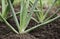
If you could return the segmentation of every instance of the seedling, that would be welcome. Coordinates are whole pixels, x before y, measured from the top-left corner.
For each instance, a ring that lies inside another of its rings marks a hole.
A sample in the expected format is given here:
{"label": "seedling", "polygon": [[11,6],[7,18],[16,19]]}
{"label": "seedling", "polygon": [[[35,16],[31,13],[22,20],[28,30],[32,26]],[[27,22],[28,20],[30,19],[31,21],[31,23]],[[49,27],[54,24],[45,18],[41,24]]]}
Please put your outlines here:
{"label": "seedling", "polygon": [[26,33],[29,32],[34,29],[46,24],[51,22],[60,17],[60,16],[56,16],[55,18],[48,20],[47,21],[37,25],[28,29],[26,29],[30,21],[33,14],[33,12],[35,9],[38,2],[38,0],[35,0],[35,1],[31,8],[29,13],[28,14],[29,1],[30,0],[20,0],[20,5],[21,7],[20,12],[19,16],[20,14],[20,22],[18,22],[18,20],[16,16],[16,14],[14,10],[13,6],[11,2],[11,0],[7,0],[12,12],[13,13],[11,13],[15,22],[18,29],[19,30],[17,30],[9,24],[5,18],[0,15],[1,19],[12,29],[15,33],[20,34]]}
{"label": "seedling", "polygon": [[57,1],[58,0],[54,0],[54,1],[45,13],[43,10],[43,7],[42,0],[38,0],[41,2],[39,2],[40,4],[40,8],[38,9],[37,7],[38,12],[33,13],[37,16],[36,17],[35,19],[39,22],[37,23],[43,23],[51,19],[51,18],[54,19],[52,17],[56,15],[56,13],[60,10],[57,10],[57,12],[53,14],[53,15],[49,17],[48,15],[50,11],[54,5]]}

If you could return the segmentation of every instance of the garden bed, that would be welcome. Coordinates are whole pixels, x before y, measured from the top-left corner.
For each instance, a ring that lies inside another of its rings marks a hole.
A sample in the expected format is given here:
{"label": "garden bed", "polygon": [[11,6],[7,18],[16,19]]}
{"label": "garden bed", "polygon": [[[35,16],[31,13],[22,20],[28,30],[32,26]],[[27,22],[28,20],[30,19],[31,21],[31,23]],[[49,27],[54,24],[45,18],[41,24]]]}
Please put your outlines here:
{"label": "garden bed", "polygon": [[[55,20],[54,21],[47,24],[39,27],[35,29],[28,33],[18,34],[14,33],[4,22],[0,22],[0,39],[60,39],[60,18]],[[14,18],[11,18],[7,20],[18,32],[18,29],[13,19]],[[31,19],[27,28],[28,29],[38,24],[39,23],[37,23],[33,20]],[[15,12],[19,12],[20,6],[14,8]],[[50,13],[55,13],[56,9],[52,9],[49,13],[49,15],[50,17]],[[21,17],[17,16],[19,22],[20,19],[19,18]],[[49,8],[47,8],[46,10],[44,7],[45,11]],[[1,8],[0,6],[0,10],[1,12]],[[10,15],[11,14],[7,15],[10,16]],[[34,18],[34,13],[33,16]],[[10,11],[10,13],[11,13],[11,12]],[[59,14],[58,13],[58,15],[59,15]]]}
{"label": "garden bed", "polygon": [[[44,26],[34,30],[32,32],[25,34],[22,35],[14,34],[14,32],[9,29],[6,25],[0,22],[0,39],[60,39],[60,19],[58,19],[46,25],[44,25]],[[33,20],[31,20],[30,25],[27,27],[29,28],[33,26],[33,25],[37,25],[36,24]],[[15,23],[11,20],[9,20],[10,23],[15,26]]]}

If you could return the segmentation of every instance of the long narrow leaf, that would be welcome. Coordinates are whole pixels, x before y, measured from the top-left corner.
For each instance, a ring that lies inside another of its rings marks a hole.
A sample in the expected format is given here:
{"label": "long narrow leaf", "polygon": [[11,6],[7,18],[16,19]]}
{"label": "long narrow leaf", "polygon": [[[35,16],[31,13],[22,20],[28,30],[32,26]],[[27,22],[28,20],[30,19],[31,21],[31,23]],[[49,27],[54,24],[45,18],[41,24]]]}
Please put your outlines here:
{"label": "long narrow leaf", "polygon": [[31,19],[33,12],[33,11],[35,8],[38,2],[38,0],[35,0],[35,1],[32,7],[28,16],[26,20],[26,25],[25,30],[27,26],[28,26],[29,22]]}
{"label": "long narrow leaf", "polygon": [[19,23],[14,10],[13,5],[12,5],[10,0],[8,0],[8,2],[12,11],[12,15],[16,24],[16,25],[19,31]]}
{"label": "long narrow leaf", "polygon": [[9,27],[16,33],[19,34],[18,31],[15,30],[6,20],[6,19],[1,16],[1,15],[0,13],[0,17],[7,25]]}

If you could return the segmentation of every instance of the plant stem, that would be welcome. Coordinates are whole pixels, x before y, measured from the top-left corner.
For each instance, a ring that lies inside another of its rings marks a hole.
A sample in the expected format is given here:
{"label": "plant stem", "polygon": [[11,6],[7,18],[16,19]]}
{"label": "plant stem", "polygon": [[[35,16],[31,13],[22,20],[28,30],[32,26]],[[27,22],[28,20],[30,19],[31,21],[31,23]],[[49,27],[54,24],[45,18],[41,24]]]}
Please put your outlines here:
{"label": "plant stem", "polygon": [[36,28],[46,24],[51,22],[59,18],[60,18],[60,16],[58,16],[54,18],[43,23],[36,25],[36,26],[26,30],[25,33],[29,32]]}
{"label": "plant stem", "polygon": [[12,15],[17,26],[18,30],[20,30],[19,27],[19,23],[16,16],[15,12],[10,0],[8,0],[8,2],[12,11]]}
{"label": "plant stem", "polygon": [[18,31],[17,31],[7,22],[5,18],[3,18],[0,14],[0,17],[7,25],[9,27],[16,33],[19,34]]}

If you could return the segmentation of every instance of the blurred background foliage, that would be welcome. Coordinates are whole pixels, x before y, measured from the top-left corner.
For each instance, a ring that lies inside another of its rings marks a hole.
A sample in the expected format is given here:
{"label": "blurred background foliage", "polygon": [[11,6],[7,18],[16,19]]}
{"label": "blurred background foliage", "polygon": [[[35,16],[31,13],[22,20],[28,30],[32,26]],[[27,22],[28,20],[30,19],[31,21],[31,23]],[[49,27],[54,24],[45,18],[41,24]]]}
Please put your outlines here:
{"label": "blurred background foliage", "polygon": [[[50,6],[53,2],[55,0],[42,0],[43,5],[47,7],[48,6]],[[12,3],[16,6],[19,5],[20,1],[21,0],[14,0],[14,3]],[[56,6],[60,6],[60,0],[57,0],[56,4],[54,5]],[[34,0],[29,0],[33,3],[34,3]],[[0,0],[0,4],[1,4],[1,0]]]}
{"label": "blurred background foliage", "polygon": [[[44,6],[46,6],[47,7],[51,5],[54,1],[55,0],[42,0],[43,7]],[[54,5],[56,6],[60,6],[60,0],[57,0],[56,4]],[[35,1],[33,0],[29,0],[33,3]]]}
{"label": "blurred background foliage", "polygon": [[[42,0],[42,2],[43,6],[47,6],[46,7],[50,6],[53,2],[55,0]],[[18,5],[20,0],[15,0],[14,3],[15,6]],[[55,5],[56,6],[60,6],[60,0],[57,0],[57,1]],[[33,3],[34,3],[34,0],[29,0]]]}

